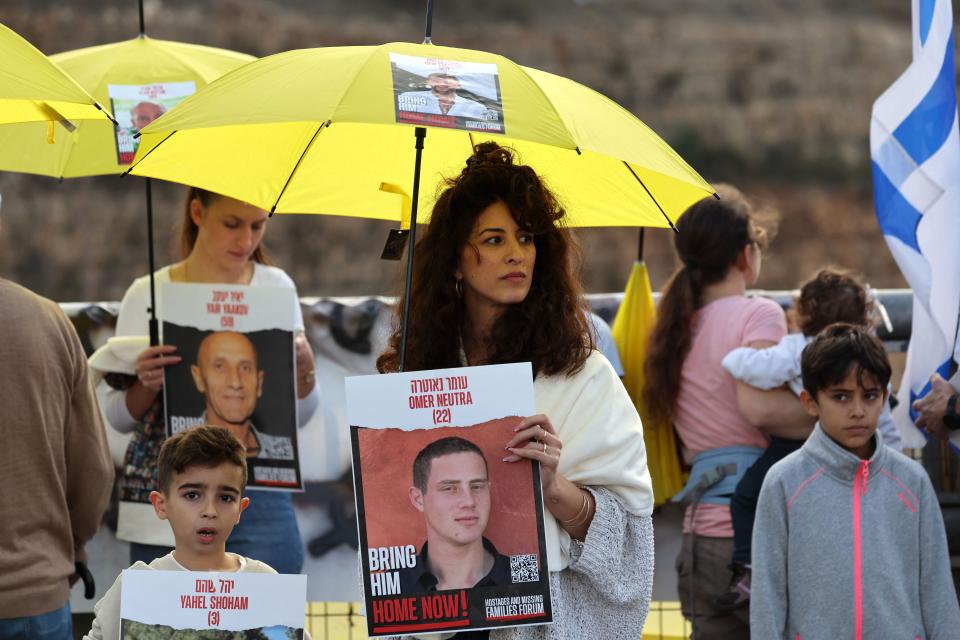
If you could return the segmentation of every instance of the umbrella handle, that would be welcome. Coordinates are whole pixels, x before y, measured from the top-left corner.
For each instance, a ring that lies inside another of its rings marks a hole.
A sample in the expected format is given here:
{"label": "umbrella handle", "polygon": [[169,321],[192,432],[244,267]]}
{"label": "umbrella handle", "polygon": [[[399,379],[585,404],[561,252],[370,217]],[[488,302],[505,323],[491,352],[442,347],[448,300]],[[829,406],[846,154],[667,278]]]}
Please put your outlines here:
{"label": "umbrella handle", "polygon": [[152,194],[151,187],[151,178],[145,178],[146,190],[147,220],[148,242],[150,299],[149,315],[149,322],[150,346],[155,346],[159,345],[159,329],[158,320],[156,314],[156,300],[154,274],[155,266],[153,228]]}
{"label": "umbrella handle", "polygon": [[75,562],[75,572],[80,578],[84,586],[84,598],[90,600],[94,598],[96,591],[94,578],[85,563],[77,561],[79,562]]}
{"label": "umbrella handle", "polygon": [[425,29],[425,36],[422,44],[432,44],[431,36],[432,32],[433,0],[427,0],[426,20]]}
{"label": "umbrella handle", "polygon": [[405,372],[407,338],[410,297],[412,288],[415,241],[421,165],[422,155],[426,133],[426,127],[415,127],[415,145],[416,153],[412,196],[410,226],[408,243],[409,247],[406,271],[406,277],[401,329],[400,355],[399,372]]}

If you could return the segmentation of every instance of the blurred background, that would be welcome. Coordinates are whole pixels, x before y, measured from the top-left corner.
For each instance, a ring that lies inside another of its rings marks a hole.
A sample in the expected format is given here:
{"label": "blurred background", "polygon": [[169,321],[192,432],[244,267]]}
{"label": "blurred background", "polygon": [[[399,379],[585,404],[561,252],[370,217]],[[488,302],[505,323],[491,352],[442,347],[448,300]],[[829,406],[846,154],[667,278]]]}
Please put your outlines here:
{"label": "blurred background", "polygon": [[[663,137],[710,182],[732,182],[764,208],[779,215],[779,232],[766,259],[758,288],[791,289],[821,265],[832,263],[859,271],[875,288],[906,286],[880,235],[872,204],[868,134],[871,103],[910,63],[910,3],[903,0],[814,0],[774,3],[757,0],[551,0],[436,1],[433,28],[434,43],[496,52],[523,64],[567,76],[602,92],[637,115]],[[58,180],[0,172],[3,232],[0,236],[0,274],[58,301],[119,300],[132,279],[147,272],[143,180],[112,177]],[[414,0],[144,0],[148,36],[228,48],[260,56],[296,48],[422,41],[425,1]],[[277,216],[271,221],[267,244],[275,261],[292,275],[302,296],[393,294],[398,284],[399,264],[378,259],[391,223],[323,216]],[[137,0],[2,0],[0,20],[47,54],[135,37],[138,32]],[[589,229],[578,231],[584,254],[583,275],[587,292],[622,291],[638,249],[636,229]],[[158,266],[177,259],[175,228],[184,210],[184,186],[154,183]],[[674,268],[671,231],[647,230],[645,254],[655,289],[663,284]]]}

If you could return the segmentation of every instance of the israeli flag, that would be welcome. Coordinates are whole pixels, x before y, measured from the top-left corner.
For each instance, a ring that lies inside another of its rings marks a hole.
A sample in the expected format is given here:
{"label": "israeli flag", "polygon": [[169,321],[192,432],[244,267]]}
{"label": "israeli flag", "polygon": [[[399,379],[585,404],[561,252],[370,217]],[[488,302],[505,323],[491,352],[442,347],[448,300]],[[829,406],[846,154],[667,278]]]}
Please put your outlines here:
{"label": "israeli flag", "polygon": [[[930,391],[929,377],[935,372],[948,379],[960,354],[956,340],[960,307],[960,137],[958,131],[953,22],[951,0],[913,0],[913,63],[873,104],[870,137],[875,206],[881,230],[896,261],[914,293],[911,337],[907,353],[906,366],[898,397],[900,403],[893,415],[903,433],[903,447],[919,447],[926,443],[923,434],[913,425],[912,402]],[[960,447],[960,433],[954,433],[953,444]]]}

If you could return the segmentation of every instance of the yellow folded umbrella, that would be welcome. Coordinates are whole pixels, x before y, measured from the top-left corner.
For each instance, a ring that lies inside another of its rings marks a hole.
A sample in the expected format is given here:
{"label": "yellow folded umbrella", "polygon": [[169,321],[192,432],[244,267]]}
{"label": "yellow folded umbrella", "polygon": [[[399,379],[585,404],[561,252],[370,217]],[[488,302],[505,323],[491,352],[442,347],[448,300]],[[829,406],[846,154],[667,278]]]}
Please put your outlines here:
{"label": "yellow folded umbrella", "polygon": [[226,50],[141,36],[130,40],[75,50],[53,55],[49,58],[80,84],[75,89],[88,91],[103,104],[111,105],[118,124],[107,121],[78,123],[77,129],[68,135],[57,135],[52,143],[41,147],[28,143],[45,134],[44,124],[31,122],[0,128],[0,170],[30,173],[63,178],[123,173],[132,160],[136,144],[134,119],[156,117],[219,76],[254,59],[248,55]]}
{"label": "yellow folded umbrella", "polygon": [[663,504],[683,488],[685,480],[678,454],[675,432],[671,423],[652,420],[646,412],[642,397],[645,380],[644,367],[648,340],[656,319],[656,311],[646,264],[638,260],[633,266],[612,330],[622,362],[624,371],[624,383],[642,418],[648,465],[653,485],[655,505]]}
{"label": "yellow folded umbrella", "polygon": [[[643,122],[609,99],[571,80],[516,64],[496,54],[424,44],[392,43],[383,45],[296,50],[266,57],[220,79],[144,130],[133,174],[193,184],[281,213],[313,213],[400,220],[416,156],[414,128],[426,127],[421,174],[425,185],[416,208],[429,211],[442,176],[458,174],[475,143],[490,139],[512,146],[547,179],[567,208],[570,226],[667,226],[689,205],[715,191]],[[432,86],[442,77],[456,85],[451,109],[444,115]],[[402,191],[381,189],[382,184],[402,186]]]}
{"label": "yellow folded umbrella", "polygon": [[48,138],[48,122],[62,122],[68,129],[73,127],[73,121],[100,120],[109,123],[110,115],[72,78],[32,45],[5,25],[0,24],[0,122],[4,130],[17,123],[36,123],[37,138],[28,140],[28,145],[33,151],[38,141],[42,142]]}

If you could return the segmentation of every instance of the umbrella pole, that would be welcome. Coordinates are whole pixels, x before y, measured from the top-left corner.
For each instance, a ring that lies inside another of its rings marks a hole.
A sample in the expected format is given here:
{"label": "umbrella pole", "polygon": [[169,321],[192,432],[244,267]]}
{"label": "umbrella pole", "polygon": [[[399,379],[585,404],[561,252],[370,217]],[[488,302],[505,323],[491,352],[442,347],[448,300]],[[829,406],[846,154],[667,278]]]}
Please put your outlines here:
{"label": "umbrella pole", "polygon": [[150,345],[155,346],[159,345],[159,327],[156,315],[156,301],[154,275],[155,267],[153,225],[152,199],[151,182],[150,177],[145,179],[146,188],[147,218],[148,243],[149,273],[150,295],[149,322]]}
{"label": "umbrella pole", "polygon": [[145,26],[144,13],[143,0],[138,0],[139,10],[139,23],[140,35],[142,38],[145,34]]}
{"label": "umbrella pole", "polygon": [[645,232],[645,228],[641,227],[639,230],[638,247],[637,262],[643,262],[644,258],[644,250]]}
{"label": "umbrella pole", "polygon": [[425,27],[425,36],[422,44],[432,44],[432,38],[431,40],[432,30],[433,2],[433,0],[427,0],[426,22]]}
{"label": "umbrella pole", "polygon": [[416,154],[411,209],[408,258],[407,264],[401,329],[400,358],[399,368],[400,372],[406,371],[406,353],[410,298],[412,290],[415,241],[421,165],[422,155],[426,133],[426,127],[415,127],[415,144]]}

